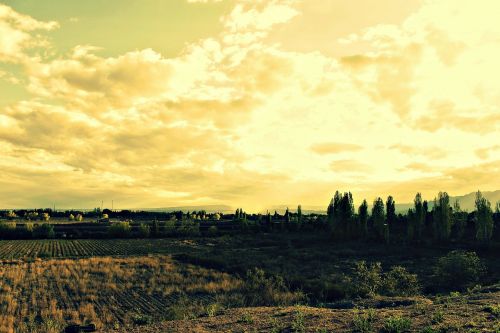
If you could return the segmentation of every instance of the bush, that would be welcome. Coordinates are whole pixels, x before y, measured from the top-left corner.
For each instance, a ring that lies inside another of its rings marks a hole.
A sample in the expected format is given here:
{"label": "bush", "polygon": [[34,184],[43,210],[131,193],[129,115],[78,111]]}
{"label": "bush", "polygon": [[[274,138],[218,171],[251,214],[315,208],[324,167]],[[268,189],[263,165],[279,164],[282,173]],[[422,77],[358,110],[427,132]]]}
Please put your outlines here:
{"label": "bush", "polygon": [[8,239],[15,238],[16,234],[16,223],[2,223],[4,222],[0,223],[0,239]]}
{"label": "bush", "polygon": [[54,238],[55,236],[54,230],[53,226],[47,223],[44,223],[40,225],[34,225],[32,233],[34,238],[47,239]]}
{"label": "bush", "polygon": [[438,287],[448,290],[464,290],[468,287],[472,286],[477,283],[485,271],[485,268],[481,261],[475,252],[470,252],[455,250],[440,258],[437,263],[434,269],[434,275]]}
{"label": "bush", "polygon": [[197,315],[195,305],[189,302],[189,299],[183,294],[178,300],[170,305],[166,310],[164,317],[164,319],[169,321],[176,320],[181,320],[188,319],[190,315]]}
{"label": "bush", "polygon": [[108,230],[109,236],[115,238],[125,238],[129,236],[131,228],[129,222],[118,222],[120,223],[115,223],[110,226]]}
{"label": "bush", "polygon": [[409,331],[411,327],[411,321],[409,318],[405,318],[401,316],[393,316],[388,318],[385,322],[383,327],[382,332],[387,333],[401,333]]}
{"label": "bush", "polygon": [[195,237],[200,235],[199,227],[199,223],[195,222],[187,221],[182,221],[182,223],[176,230],[177,235],[187,237],[192,236],[190,237]]}
{"label": "bush", "polygon": [[488,312],[494,316],[494,317],[499,318],[500,318],[500,304],[496,304],[498,305],[490,305],[486,306],[484,310],[487,312]]}
{"label": "bush", "polygon": [[371,264],[369,267],[364,260],[356,263],[351,283],[351,293],[355,296],[363,297],[375,295],[378,291],[382,283],[381,271],[382,271],[381,265],[379,262]]}
{"label": "bush", "polygon": [[139,228],[138,229],[138,237],[143,238],[148,238],[150,235],[150,227],[148,225],[144,224],[140,224]]}
{"label": "bush", "polygon": [[153,322],[153,318],[151,316],[144,314],[140,313],[133,314],[132,319],[132,320],[135,325],[148,325],[152,323]]}
{"label": "bush", "polygon": [[384,294],[391,296],[412,296],[418,294],[420,289],[417,276],[416,274],[410,274],[404,267],[398,266],[393,266],[389,272],[385,274],[382,289]]}
{"label": "bush", "polygon": [[218,230],[217,226],[210,226],[207,231],[207,235],[213,237],[218,235]]}
{"label": "bush", "polygon": [[243,288],[243,293],[245,296],[245,303],[249,306],[263,306],[288,305],[299,302],[305,297],[301,292],[291,292],[285,284],[283,278],[278,276],[266,277],[264,271],[261,269],[256,268],[252,270],[248,270],[246,274],[246,282]]}
{"label": "bush", "polygon": [[34,224],[32,223],[25,223],[23,227],[20,232],[21,233],[23,237],[29,238],[33,237]]}
{"label": "bush", "polygon": [[358,313],[354,315],[353,322],[352,321],[353,332],[365,333],[372,332],[373,330],[373,325],[375,321],[376,317],[376,313],[374,309],[370,309],[365,313],[360,314]]}
{"label": "bush", "polygon": [[294,315],[294,317],[291,326],[292,332],[297,333],[304,333],[306,332],[305,319],[305,315],[302,311],[297,310]]}

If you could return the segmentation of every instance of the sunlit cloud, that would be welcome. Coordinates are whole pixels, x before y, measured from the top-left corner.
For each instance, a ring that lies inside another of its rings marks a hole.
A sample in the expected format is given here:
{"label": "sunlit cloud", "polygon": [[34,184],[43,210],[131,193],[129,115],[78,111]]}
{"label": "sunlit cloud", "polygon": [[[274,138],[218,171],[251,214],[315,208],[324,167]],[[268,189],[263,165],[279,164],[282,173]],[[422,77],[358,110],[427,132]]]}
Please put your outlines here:
{"label": "sunlit cloud", "polygon": [[[443,189],[460,195],[477,189],[496,190],[499,164],[497,157],[500,138],[500,93],[496,71],[500,50],[500,31],[494,14],[499,5],[494,0],[472,5],[467,1],[417,1],[401,7],[401,13],[389,16],[385,13],[396,4],[391,0],[382,0],[371,18],[325,23],[325,37],[302,29],[321,17],[318,12],[333,13],[343,7],[346,13],[358,12],[359,3],[281,0],[261,1],[238,0],[220,19],[224,30],[213,36],[187,44],[176,56],[166,56],[154,48],[131,49],[118,55],[105,55],[105,47],[77,43],[70,51],[59,51],[50,38],[53,29],[66,30],[56,22],[45,22],[0,4],[0,80],[23,86],[30,95],[0,109],[0,205],[6,207],[39,206],[55,202],[65,207],[88,206],[105,199],[114,199],[125,207],[151,207],[198,204],[227,204],[256,210],[272,204],[325,205],[336,189],[354,191],[356,201],[391,194],[399,201],[410,201],[418,190],[429,196]],[[324,46],[327,36],[336,36],[334,41],[338,52]],[[309,42],[302,48],[290,41],[295,37]],[[214,1],[186,0],[212,6]],[[333,30],[344,31],[340,38]],[[20,68],[6,67],[14,63]]]}

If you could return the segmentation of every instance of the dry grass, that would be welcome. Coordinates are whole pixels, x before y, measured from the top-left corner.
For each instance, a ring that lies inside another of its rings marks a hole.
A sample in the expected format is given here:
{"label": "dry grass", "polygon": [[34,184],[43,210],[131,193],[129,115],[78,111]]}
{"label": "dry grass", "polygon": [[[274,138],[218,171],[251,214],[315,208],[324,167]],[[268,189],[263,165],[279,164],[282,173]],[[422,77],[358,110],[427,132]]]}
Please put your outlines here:
{"label": "dry grass", "polygon": [[[110,328],[128,325],[142,317],[161,319],[166,316],[170,307],[179,303],[178,299],[189,299],[189,306],[199,305],[197,309],[187,308],[180,310],[181,315],[200,312],[200,307],[215,302],[228,303],[232,298],[241,299],[240,292],[242,281],[228,274],[184,264],[180,265],[167,256],[120,258],[94,258],[75,260],[70,259],[24,262],[11,262],[0,265],[0,332],[60,332],[63,325],[69,322],[82,323],[91,322],[102,328]],[[216,295],[227,295],[224,299]]]}

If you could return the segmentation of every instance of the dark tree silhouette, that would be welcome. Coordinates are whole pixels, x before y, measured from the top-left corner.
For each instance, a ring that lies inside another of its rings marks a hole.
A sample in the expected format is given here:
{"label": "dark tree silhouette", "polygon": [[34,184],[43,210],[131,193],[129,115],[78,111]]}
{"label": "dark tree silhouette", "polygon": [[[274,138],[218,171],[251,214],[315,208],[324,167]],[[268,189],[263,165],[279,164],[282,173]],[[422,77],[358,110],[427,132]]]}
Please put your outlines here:
{"label": "dark tree silhouette", "polygon": [[390,227],[393,226],[397,219],[395,211],[395,202],[392,196],[388,196],[386,203],[386,217],[387,223]]}
{"label": "dark tree silhouette", "polygon": [[376,235],[377,239],[384,242],[388,242],[389,238],[389,234],[387,224],[386,226],[385,222],[384,201],[379,197],[373,202],[372,212],[372,216],[374,228]]}
{"label": "dark tree silhouette", "polygon": [[368,205],[366,200],[363,200],[362,204],[359,206],[358,210],[359,230],[359,236],[361,239],[365,239],[368,235]]}
{"label": "dark tree silhouette", "polygon": [[451,231],[451,212],[452,212],[449,201],[449,195],[445,192],[439,192],[438,198],[434,200],[433,215],[433,231],[435,239],[439,241],[445,241],[449,239]]}
{"label": "dark tree silhouette", "polygon": [[488,243],[492,237],[493,229],[493,220],[492,216],[491,203],[487,199],[483,197],[479,190],[476,194],[475,204],[476,208],[476,239],[483,243]]}

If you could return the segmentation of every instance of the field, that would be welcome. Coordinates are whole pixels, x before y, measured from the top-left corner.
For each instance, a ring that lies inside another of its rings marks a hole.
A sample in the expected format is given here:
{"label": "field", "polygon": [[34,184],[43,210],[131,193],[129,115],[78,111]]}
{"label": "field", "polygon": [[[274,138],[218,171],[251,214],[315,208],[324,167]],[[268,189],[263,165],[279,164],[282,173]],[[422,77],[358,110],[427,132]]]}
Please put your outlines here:
{"label": "field", "polygon": [[[327,236],[316,233],[262,234],[258,237],[252,234],[235,236],[154,239],[52,240],[0,240],[0,332],[59,332],[69,322],[97,324],[100,332],[162,332],[215,331],[314,332],[359,331],[353,327],[353,320],[363,318],[365,312],[357,309],[377,309],[371,325],[374,332],[382,331],[387,320],[397,315],[412,319],[412,331],[419,332],[427,326],[449,328],[442,332],[495,332],[499,318],[487,310],[489,306],[498,311],[500,271],[500,259],[494,249],[475,249],[484,265],[486,273],[473,283],[491,287],[478,287],[454,294],[436,290],[434,268],[438,260],[457,246],[424,247],[418,248],[409,246],[334,242]],[[418,277],[419,293],[402,297],[394,293],[356,297],[348,293],[356,284],[354,279],[361,259],[369,264],[381,262],[380,275],[387,277],[393,266],[401,266]],[[432,316],[442,316],[438,321],[432,323]]]}
{"label": "field", "polygon": [[31,262],[4,264],[0,269],[1,288],[0,299],[0,332],[12,332],[15,328],[20,332],[30,332],[35,328],[45,332],[60,332],[64,322],[93,322],[100,328],[117,328],[125,324],[131,324],[161,319],[179,302],[188,302],[193,315],[197,313],[196,306],[202,307],[215,301],[217,295],[222,295],[218,302],[224,302],[224,297],[234,297],[241,292],[242,281],[228,274],[189,265],[179,265],[166,255],[157,257],[117,258],[96,258],[72,260],[36,260]]}
{"label": "field", "polygon": [[159,254],[174,253],[182,251],[186,251],[191,247],[189,241],[180,241],[172,239],[163,240],[161,239],[131,239],[123,240],[119,239],[103,240],[93,240],[84,239],[80,240],[8,240],[0,241],[0,260],[5,259],[24,259],[47,258],[77,258],[97,256],[138,256],[153,253]]}

